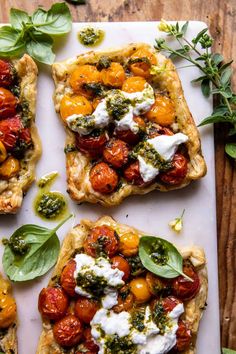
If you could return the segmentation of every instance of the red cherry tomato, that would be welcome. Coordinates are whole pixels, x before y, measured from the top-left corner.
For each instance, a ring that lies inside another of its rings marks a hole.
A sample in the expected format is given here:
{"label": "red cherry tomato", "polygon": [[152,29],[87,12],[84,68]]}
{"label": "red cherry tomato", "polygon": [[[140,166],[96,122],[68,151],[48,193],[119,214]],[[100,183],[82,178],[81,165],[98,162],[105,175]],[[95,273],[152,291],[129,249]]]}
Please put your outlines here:
{"label": "red cherry tomato", "polygon": [[[122,140],[131,145],[134,145],[138,143],[140,139],[140,135],[139,133],[135,133],[130,130],[115,130],[115,133],[116,137]],[[141,131],[145,131],[146,127],[146,125],[143,119],[142,118],[137,116],[133,118],[136,123],[137,123]]]}
{"label": "red cherry tomato", "polygon": [[63,318],[54,324],[53,328],[53,332],[54,338],[59,345],[63,347],[71,347],[77,345],[80,341],[82,337],[82,325],[79,319],[73,315],[67,315],[67,316]]}
{"label": "red cherry tomato", "polygon": [[76,135],[76,144],[80,151],[83,153],[87,154],[93,158],[95,158],[101,155],[105,144],[108,140],[107,136],[103,131],[102,133],[98,133],[97,135],[92,134],[86,135]]}
{"label": "red cherry tomato", "polygon": [[125,273],[124,274],[122,278],[123,281],[127,281],[130,275],[130,267],[128,262],[124,257],[117,255],[111,259],[112,264],[112,268],[117,268],[121,271]]}
{"label": "red cherry tomato", "polygon": [[124,170],[124,176],[127,181],[128,182],[139,186],[145,184],[145,183],[142,178],[140,174],[139,166],[139,162],[137,161],[136,161],[132,163]]}
{"label": "red cherry tomato", "polygon": [[132,309],[134,302],[134,296],[130,290],[130,289],[129,285],[125,285],[119,290],[118,301],[117,305],[115,305],[112,309],[114,312],[119,313],[123,311],[128,311]]}
{"label": "red cherry tomato", "polygon": [[15,96],[8,90],[0,87],[0,119],[7,118],[14,116],[16,113],[17,100]]}
{"label": "red cherry tomato", "polygon": [[183,267],[183,272],[194,281],[192,282],[190,281],[183,276],[182,275],[173,280],[173,284],[172,285],[174,294],[179,298],[183,300],[183,301],[187,301],[195,297],[198,292],[200,288],[200,280],[198,275],[194,268],[191,264],[185,264]]}
{"label": "red cherry tomato", "polygon": [[57,320],[61,318],[65,315],[69,305],[69,301],[67,296],[64,291],[60,288],[53,287],[49,287],[47,288],[43,288],[40,293],[39,296],[38,303],[38,307],[39,311],[43,317],[44,317],[51,320]]}
{"label": "red cherry tomato", "polygon": [[124,141],[117,139],[111,139],[106,145],[103,152],[103,156],[106,162],[110,163],[113,167],[118,168],[120,168],[127,163],[128,159],[129,149],[127,145]]}
{"label": "red cherry tomato", "polygon": [[31,142],[31,133],[29,128],[23,128],[20,132],[19,136],[20,140],[23,140],[26,144],[30,144]]}
{"label": "red cherry tomato", "polygon": [[117,251],[119,246],[119,242],[115,232],[113,229],[105,225],[101,225],[103,226],[98,226],[92,229],[90,233],[84,242],[83,246],[86,254],[96,258],[97,252],[102,250],[106,252],[110,258],[111,257],[114,256]]}
{"label": "red cherry tomato", "polygon": [[158,301],[161,302],[161,303],[163,307],[166,312],[171,312],[178,304],[182,303],[182,301],[173,296],[167,296],[169,297],[162,298],[162,299]]}
{"label": "red cherry tomato", "polygon": [[90,328],[86,328],[83,333],[84,337],[85,340],[84,345],[86,348],[87,349],[93,353],[98,353],[99,349],[99,348],[96,343],[95,343],[91,334],[91,328],[89,327]]}
{"label": "red cherry tomato", "polygon": [[74,260],[70,260],[63,269],[61,274],[60,281],[62,287],[66,292],[66,293],[72,297],[76,296],[75,289],[76,285],[76,281],[74,277],[74,273],[76,268],[76,263]]}
{"label": "red cherry tomato", "polygon": [[83,322],[87,324],[89,324],[93,318],[95,314],[98,310],[100,306],[99,305],[98,301],[91,299],[90,299],[83,297],[79,297],[75,304],[75,315]]}
{"label": "red cherry tomato", "polygon": [[12,67],[10,63],[4,60],[0,59],[0,86],[7,87],[9,87],[12,83],[13,82]]}
{"label": "red cherry tomato", "polygon": [[148,131],[148,138],[151,139],[157,136],[163,135],[167,135],[169,136],[174,134],[169,128],[163,127],[159,127],[151,126]]}
{"label": "red cherry tomato", "polygon": [[4,144],[5,148],[9,151],[13,149],[19,137],[20,133],[23,129],[23,127],[19,116],[16,116],[11,118],[0,120],[0,141]]}
{"label": "red cherry tomato", "polygon": [[178,328],[176,334],[177,342],[175,348],[176,349],[180,352],[184,351],[189,349],[191,343],[192,337],[191,331],[188,327],[186,323],[181,320],[179,320],[178,323]]}
{"label": "red cherry tomato", "polygon": [[90,181],[93,189],[96,191],[104,194],[108,194],[113,192],[117,186],[118,184],[118,176],[115,170],[114,170],[107,164],[103,162],[102,162],[93,166],[90,172]]}
{"label": "red cherry tomato", "polygon": [[176,153],[172,161],[173,167],[168,171],[160,174],[159,177],[161,181],[167,184],[173,185],[177,185],[181,183],[185,177],[187,173],[187,165],[188,161],[187,160],[182,154],[178,153]]}

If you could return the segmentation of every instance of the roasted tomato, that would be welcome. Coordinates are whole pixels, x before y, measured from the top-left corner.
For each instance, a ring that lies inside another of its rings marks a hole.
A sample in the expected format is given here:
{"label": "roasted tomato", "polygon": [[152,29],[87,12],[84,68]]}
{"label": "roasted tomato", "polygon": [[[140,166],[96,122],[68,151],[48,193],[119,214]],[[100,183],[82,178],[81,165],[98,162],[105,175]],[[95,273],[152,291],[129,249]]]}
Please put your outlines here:
{"label": "roasted tomato", "polygon": [[0,87],[9,87],[12,83],[13,82],[12,67],[10,63],[4,60],[0,59]]}
{"label": "roasted tomato", "polygon": [[146,277],[146,279],[149,290],[152,294],[153,295],[159,295],[168,292],[170,288],[170,286],[167,280],[159,277],[156,275],[150,272],[147,272]]}
{"label": "roasted tomato", "polygon": [[88,115],[92,113],[93,109],[93,108],[90,102],[83,96],[78,95],[76,96],[72,96],[65,95],[62,99],[60,105],[60,113],[63,120],[64,120],[71,115],[76,114]]}
{"label": "roasted tomato", "polygon": [[5,147],[3,143],[0,141],[0,163],[1,163],[6,160],[7,156],[7,152]]}
{"label": "roasted tomato", "polygon": [[76,263],[74,260],[70,260],[63,269],[61,274],[60,281],[62,287],[66,292],[68,294],[73,297],[74,296],[76,295],[75,291],[76,283],[74,276],[74,274],[76,267]]}
{"label": "roasted tomato", "polygon": [[191,299],[195,297],[198,292],[200,288],[200,280],[198,275],[194,268],[191,264],[187,263],[183,266],[183,272],[189,277],[193,280],[192,282],[183,276],[180,276],[173,280],[172,287],[173,285],[173,291],[176,296],[184,301],[190,300]]}
{"label": "roasted tomato", "polygon": [[99,302],[95,300],[86,298],[84,297],[79,297],[76,302],[75,305],[75,315],[83,322],[87,324],[91,323],[90,322],[93,318],[95,314],[98,310],[100,306],[99,307]]}
{"label": "roasted tomato", "polygon": [[39,311],[43,317],[44,317],[51,320],[57,320],[61,318],[65,315],[69,305],[69,301],[67,296],[64,291],[64,290],[58,287],[49,287],[47,288],[43,288],[40,293],[39,296],[38,303],[38,307]]}
{"label": "roasted tomato", "polygon": [[124,257],[117,255],[118,256],[114,256],[111,260],[112,264],[112,268],[117,268],[121,271],[125,273],[124,274],[122,278],[123,281],[127,281],[130,275],[130,267],[128,262]]}
{"label": "roasted tomato", "polygon": [[2,120],[0,120],[0,140],[4,145],[7,150],[7,151],[11,151],[14,147],[19,137],[21,130],[22,132],[23,127],[19,116],[14,117]]}
{"label": "roasted tomato", "polygon": [[121,64],[120,64],[116,62],[112,62],[110,66],[106,69],[102,69],[101,74],[102,80],[104,84],[104,85],[114,87],[116,88],[121,87],[126,78],[125,72],[124,69]]}
{"label": "roasted tomato", "polygon": [[128,182],[135,185],[141,186],[141,185],[145,184],[145,183],[142,178],[140,173],[139,166],[139,161],[136,161],[132,163],[124,170],[124,176],[127,181]]}
{"label": "roasted tomato", "polygon": [[[116,137],[122,140],[131,145],[134,145],[138,143],[140,139],[140,133],[134,133],[129,129],[127,130],[115,130],[115,133]],[[139,126],[140,132],[145,131],[146,127],[146,125],[144,121],[141,117],[137,116],[138,117],[134,117],[133,119],[137,124]]]}
{"label": "roasted tomato", "polygon": [[139,235],[133,232],[127,232],[121,235],[120,236],[120,241],[119,250],[124,256],[128,256],[127,257],[136,255],[138,252],[139,242],[140,240]]}
{"label": "roasted tomato", "polygon": [[188,162],[186,158],[181,154],[180,153],[176,153],[173,158],[172,163],[173,167],[171,169],[166,172],[160,174],[159,177],[161,181],[167,184],[172,185],[177,185],[181,183],[186,176],[187,172],[187,166]]}
{"label": "roasted tomato", "polygon": [[9,156],[0,166],[0,177],[7,180],[14,176],[15,176],[19,173],[20,169],[20,164],[19,160],[13,157],[14,156]]}
{"label": "roasted tomato", "polygon": [[183,320],[179,320],[178,323],[178,328],[176,334],[177,342],[175,348],[176,349],[180,352],[184,351],[188,349],[189,349],[191,343],[192,337],[191,331],[188,327],[187,323],[182,321]]}
{"label": "roasted tomato", "polygon": [[134,278],[130,283],[130,289],[132,293],[134,296],[136,302],[140,303],[144,303],[150,300],[150,299],[152,295],[150,292],[145,278],[141,277],[136,277],[138,278]]}
{"label": "roasted tomato", "polygon": [[93,189],[96,191],[104,194],[108,194],[113,192],[116,188],[118,184],[118,176],[115,170],[114,170],[107,164],[103,162],[102,162],[93,166],[90,172],[90,181]]}
{"label": "roasted tomato", "polygon": [[114,256],[117,251],[119,246],[119,242],[118,237],[113,229],[108,226],[104,225],[100,226],[97,226],[91,230],[90,234],[88,236],[84,242],[83,246],[86,254],[91,255],[89,256],[95,257],[100,254],[101,251],[103,251],[110,257]]}
{"label": "roasted tomato", "polygon": [[7,118],[14,116],[16,113],[17,100],[15,96],[8,90],[0,87],[0,119]]}
{"label": "roasted tomato", "polygon": [[119,290],[118,301],[117,305],[116,305],[112,308],[114,312],[119,313],[123,311],[128,311],[131,309],[132,309],[134,301],[134,295],[131,293],[130,288],[128,285],[125,285]]}
{"label": "roasted tomato", "polygon": [[12,296],[7,294],[2,291],[0,293],[0,310],[1,308],[0,315],[0,329],[6,328],[10,326],[16,319],[16,305],[15,301]]}
{"label": "roasted tomato", "polygon": [[95,131],[88,135],[76,135],[76,144],[80,151],[84,153],[89,155],[90,157],[95,158],[101,155],[102,155],[103,149],[105,145],[108,140],[108,138],[105,132],[99,131]]}
{"label": "roasted tomato", "polygon": [[86,84],[98,83],[101,82],[101,74],[97,69],[95,66],[86,64],[87,65],[81,65],[76,68],[71,74],[69,82],[74,92],[80,93],[81,94],[87,97],[92,97],[93,93],[89,90],[86,88]]}
{"label": "roasted tomato", "polygon": [[111,139],[106,145],[103,151],[103,156],[106,162],[110,163],[113,167],[118,168],[122,167],[123,166],[127,163],[128,159],[129,149],[127,145],[124,141],[117,139]]}
{"label": "roasted tomato", "polygon": [[73,315],[68,315],[63,318],[54,324],[53,329],[53,334],[55,339],[57,343],[63,347],[71,347],[77,345],[80,341],[82,337],[82,325],[79,319]]}
{"label": "roasted tomato", "polygon": [[171,312],[177,305],[182,303],[182,301],[173,296],[167,296],[169,297],[165,297],[160,300],[157,300],[156,303],[158,303],[162,305],[166,313],[167,312]]}
{"label": "roasted tomato", "polygon": [[[91,328],[89,327],[83,331],[84,340],[85,340],[83,344],[84,344],[85,348],[91,351],[91,353],[98,353],[99,349],[99,348],[96,343],[95,343],[91,334]],[[88,353],[87,351],[86,353]]]}
{"label": "roasted tomato", "polygon": [[130,68],[133,74],[137,76],[142,76],[140,77],[148,78],[150,75],[150,69],[151,65],[155,65],[157,62],[155,55],[152,52],[145,48],[140,48],[131,55],[131,63]]}
{"label": "roasted tomato", "polygon": [[152,126],[148,128],[148,138],[150,138],[151,139],[161,135],[168,135],[170,136],[174,134],[169,128],[163,127],[156,127],[152,125]]}
{"label": "roasted tomato", "polygon": [[124,91],[130,93],[139,92],[143,91],[145,87],[146,81],[143,77],[136,76],[132,76],[128,78],[127,78],[123,84],[122,87],[122,91]]}
{"label": "roasted tomato", "polygon": [[162,126],[168,126],[174,123],[175,117],[175,112],[174,105],[171,99],[166,96],[161,95],[157,95],[155,99],[155,101],[151,108],[145,115],[148,119],[149,120],[161,125]]}

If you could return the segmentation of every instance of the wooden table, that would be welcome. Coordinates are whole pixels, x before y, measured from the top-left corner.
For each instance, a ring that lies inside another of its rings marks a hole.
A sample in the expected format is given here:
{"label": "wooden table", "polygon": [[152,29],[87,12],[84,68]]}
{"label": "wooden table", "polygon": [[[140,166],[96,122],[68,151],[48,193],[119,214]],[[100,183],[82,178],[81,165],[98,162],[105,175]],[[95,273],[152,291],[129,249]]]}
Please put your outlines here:
{"label": "wooden table", "polygon": [[[212,35],[215,40],[214,45],[214,50],[222,53],[227,60],[234,57],[236,52],[236,11],[236,0],[210,0],[206,1],[198,0],[119,0],[112,1],[108,0],[88,0],[86,5],[77,6],[69,5],[75,21],[154,21],[163,18],[167,20],[200,20],[206,22],[210,29]],[[224,149],[225,130],[220,126],[215,126],[215,133],[216,157],[216,184],[217,202],[218,234],[219,260],[220,300],[221,330],[222,346],[236,349],[236,257],[235,253],[236,233],[236,175],[235,162],[230,160],[225,156]],[[48,7],[56,1],[46,0],[0,0],[1,9],[0,14],[0,22],[8,22],[9,8],[16,7],[31,12],[39,5]],[[236,74],[233,84],[236,91]],[[234,72],[236,67],[234,63]]]}

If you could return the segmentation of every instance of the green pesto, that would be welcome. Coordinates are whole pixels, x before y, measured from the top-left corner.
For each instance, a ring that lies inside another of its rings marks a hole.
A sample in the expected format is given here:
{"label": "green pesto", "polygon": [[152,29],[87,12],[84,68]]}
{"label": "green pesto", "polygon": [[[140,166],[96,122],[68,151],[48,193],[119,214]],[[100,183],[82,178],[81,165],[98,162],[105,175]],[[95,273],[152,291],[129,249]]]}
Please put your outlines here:
{"label": "green pesto", "polygon": [[104,293],[104,289],[107,285],[107,280],[103,277],[95,276],[95,275],[92,271],[88,271],[84,274],[78,274],[76,280],[77,285],[81,287],[84,290],[91,294],[96,298],[100,298]]}
{"label": "green pesto", "polygon": [[160,330],[160,334],[164,334],[165,332],[166,327],[169,325],[169,321],[167,317],[164,309],[162,305],[163,304],[161,304],[157,302],[154,307],[152,313],[152,319],[153,321],[157,326]]}
{"label": "green pesto", "polygon": [[105,36],[105,32],[102,30],[94,28],[89,26],[82,29],[78,34],[78,38],[81,44],[85,46],[94,47],[99,45],[103,40]]}
{"label": "green pesto", "polygon": [[36,198],[35,203],[35,210],[38,216],[39,216],[44,219],[50,219],[57,220],[62,218],[65,214],[67,210],[66,206],[66,202],[63,195],[59,192],[46,192],[38,194],[40,195]]}
{"label": "green pesto", "polygon": [[97,64],[97,66],[96,64],[98,70],[107,69],[109,66],[110,68],[111,63],[111,59],[109,57],[105,56],[101,56],[99,59],[99,60]]}
{"label": "green pesto", "polygon": [[145,271],[145,269],[138,254],[137,255],[129,257],[126,257],[127,260],[130,266],[131,270],[131,274],[132,276],[136,276],[139,275]]}
{"label": "green pesto", "polygon": [[68,153],[77,151],[77,150],[76,146],[71,144],[67,144],[64,149],[64,153],[67,154]]}
{"label": "green pesto", "polygon": [[116,334],[111,336],[106,340],[106,353],[109,354],[115,354],[113,353],[120,354],[125,354],[123,353],[130,354],[136,354],[137,352],[137,345],[136,345],[130,340],[129,336],[120,337]]}
{"label": "green pesto", "polygon": [[47,187],[48,188],[53,183],[55,179],[58,175],[58,172],[54,171],[55,172],[52,172],[43,176],[39,179],[38,183],[37,183],[39,188],[43,188]]}
{"label": "green pesto", "polygon": [[124,115],[128,113],[130,104],[131,103],[130,100],[125,97],[122,93],[118,91],[114,91],[114,94],[108,97],[107,101],[106,102],[106,107],[109,114],[111,116],[115,119],[118,120],[122,119]]}
{"label": "green pesto", "polygon": [[134,328],[141,332],[145,329],[144,318],[145,320],[145,313],[141,309],[137,309],[139,310],[132,313],[132,317],[131,322]]}
{"label": "green pesto", "polygon": [[150,254],[150,256],[154,263],[155,263],[160,266],[166,265],[169,259],[168,252],[168,250],[164,244],[162,243],[157,239],[155,243],[153,243],[152,248]]}
{"label": "green pesto", "polygon": [[30,245],[26,243],[23,237],[19,235],[12,235],[9,240],[5,239],[3,240],[3,244],[9,246],[13,254],[17,256],[22,256],[25,254],[26,254],[30,247]]}

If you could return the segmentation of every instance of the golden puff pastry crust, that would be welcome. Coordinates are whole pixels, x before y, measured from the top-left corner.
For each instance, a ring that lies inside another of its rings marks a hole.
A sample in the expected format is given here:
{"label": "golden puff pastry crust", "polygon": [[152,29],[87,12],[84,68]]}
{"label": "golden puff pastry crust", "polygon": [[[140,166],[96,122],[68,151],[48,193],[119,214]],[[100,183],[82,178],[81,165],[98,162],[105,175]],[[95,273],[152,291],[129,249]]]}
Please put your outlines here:
{"label": "golden puff pastry crust", "polygon": [[[205,253],[203,249],[197,246],[191,246],[187,247],[177,248],[185,260],[189,259],[196,269],[199,276],[201,285],[200,290],[196,296],[192,300],[185,302],[185,311],[181,318],[187,320],[193,336],[192,344],[191,348],[181,353],[184,354],[196,354],[196,342],[199,325],[207,299],[208,287],[208,282]],[[146,233],[124,224],[117,223],[111,216],[103,216],[94,222],[86,219],[81,220],[80,224],[75,227],[68,233],[63,242],[60,252],[59,257],[48,286],[54,286],[58,281],[63,269],[68,261],[73,257],[77,249],[81,249],[84,241],[90,232],[91,229],[97,226],[107,225],[114,229],[120,236],[128,232],[134,232],[141,236],[146,235]],[[47,320],[43,320],[43,329],[40,337],[36,354],[63,354],[64,352],[62,348],[55,342],[51,323]],[[76,350],[72,349],[66,353],[74,354]]]}
{"label": "golden puff pastry crust", "polygon": [[[91,161],[87,156],[78,151],[70,152],[66,154],[66,164],[68,191],[72,199],[79,203],[84,201],[92,203],[99,203],[107,207],[120,204],[123,199],[133,194],[146,194],[153,190],[159,190],[165,192],[170,190],[182,188],[188,185],[192,180],[196,180],[202,177],[206,174],[206,165],[201,152],[201,145],[198,131],[186,102],[180,80],[175,67],[170,59],[157,52],[147,44],[140,43],[135,43],[120,49],[114,50],[109,50],[96,52],[92,51],[67,60],[63,62],[53,64],[52,69],[52,74],[56,87],[54,97],[55,109],[58,114],[60,110],[60,103],[64,95],[72,93],[69,83],[69,76],[77,66],[89,63],[96,64],[101,56],[107,56],[113,60],[121,61],[125,58],[129,57],[137,50],[143,48],[153,52],[157,60],[157,68],[161,68],[160,73],[153,76],[152,80],[158,84],[160,90],[167,91],[171,99],[173,100],[176,113],[178,126],[180,131],[188,136],[189,140],[186,144],[189,156],[188,171],[186,176],[180,185],[165,185],[159,182],[155,182],[147,186],[135,186],[124,181],[119,189],[110,194],[103,194],[96,191],[92,188],[89,177],[91,166]],[[66,145],[71,146],[75,146],[75,134],[66,127]]]}
{"label": "golden puff pastry crust", "polygon": [[25,54],[21,59],[13,61],[13,65],[20,80],[20,95],[19,100],[27,102],[29,108],[30,128],[32,143],[32,147],[26,151],[24,158],[21,162],[20,170],[18,175],[7,180],[0,179],[0,214],[16,213],[21,206],[24,194],[28,189],[34,180],[35,178],[35,165],[41,154],[41,144],[35,123],[36,99],[36,89],[38,70],[36,65],[32,58],[29,55]]}

